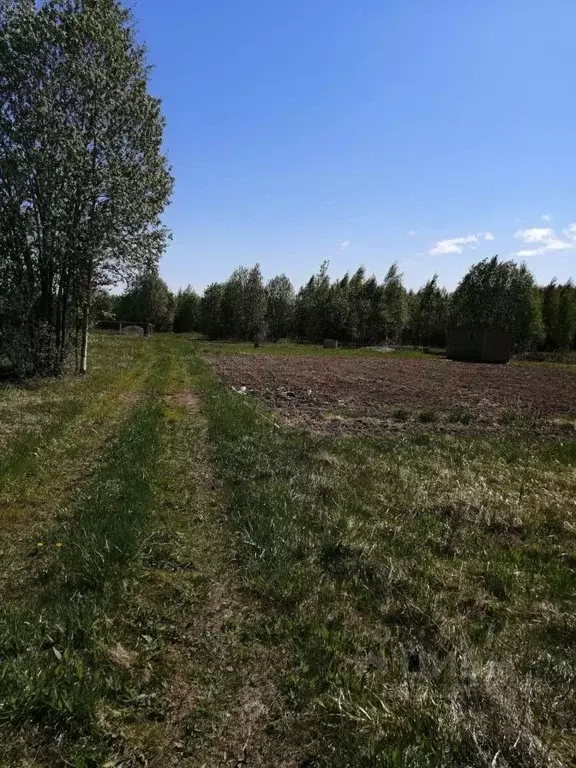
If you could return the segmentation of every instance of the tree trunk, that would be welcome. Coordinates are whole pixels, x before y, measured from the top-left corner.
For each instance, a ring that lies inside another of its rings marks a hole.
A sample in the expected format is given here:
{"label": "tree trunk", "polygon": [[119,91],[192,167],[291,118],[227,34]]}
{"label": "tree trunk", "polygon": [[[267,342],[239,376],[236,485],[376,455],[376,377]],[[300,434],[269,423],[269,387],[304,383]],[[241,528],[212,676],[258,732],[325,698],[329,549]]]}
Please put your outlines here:
{"label": "tree trunk", "polygon": [[89,305],[88,301],[85,301],[83,308],[81,336],[81,347],[79,371],[80,375],[85,375],[87,371],[88,334],[88,327]]}

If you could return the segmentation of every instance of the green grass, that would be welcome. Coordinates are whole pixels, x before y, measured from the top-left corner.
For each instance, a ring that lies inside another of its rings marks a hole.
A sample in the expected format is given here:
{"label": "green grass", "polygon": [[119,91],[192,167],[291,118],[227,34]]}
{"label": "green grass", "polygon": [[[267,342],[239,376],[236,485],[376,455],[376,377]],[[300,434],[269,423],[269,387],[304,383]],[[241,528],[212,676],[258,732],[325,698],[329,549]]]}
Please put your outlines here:
{"label": "green grass", "polygon": [[[2,581],[6,598],[0,625],[0,765],[20,768],[130,766],[306,766],[318,768],[536,768],[570,767],[576,759],[574,735],[576,540],[576,440],[541,440],[516,418],[492,436],[445,435],[438,412],[396,405],[391,417],[412,427],[393,439],[319,436],[281,426],[259,402],[221,386],[198,353],[230,348],[178,336],[132,339],[97,334],[89,376],[0,389],[0,490]],[[287,354],[351,355],[362,352],[294,347]],[[470,414],[456,410],[447,417],[466,424]],[[241,353],[253,352],[251,345],[235,345]]]}
{"label": "green grass", "polygon": [[549,445],[503,438],[472,439],[425,435],[386,442],[352,438],[330,439],[276,429],[255,403],[226,391],[208,401],[216,461],[229,492],[229,515],[240,542],[245,585],[260,597],[267,617],[262,630],[278,645],[290,648],[292,662],[282,681],[287,703],[295,718],[286,737],[305,747],[310,766],[519,766],[570,765],[576,744],[565,728],[576,716],[575,702],[568,692],[576,673],[570,651],[576,638],[574,532],[571,501],[575,488],[572,444],[557,445],[552,459]]}
{"label": "green grass", "polygon": [[0,722],[30,729],[41,728],[44,738],[57,734],[61,743],[89,736],[96,723],[99,703],[117,685],[101,648],[108,640],[108,622],[113,614],[123,572],[137,552],[151,503],[151,478],[158,453],[158,432],[161,414],[157,406],[138,408],[123,427],[110,447],[99,470],[77,500],[70,524],[36,545],[48,571],[49,586],[34,596],[30,606],[8,615],[0,627],[0,652],[5,660],[0,671],[0,683],[3,693],[0,709]]}
{"label": "green grass", "polygon": [[200,339],[192,339],[197,352],[202,355],[227,354],[243,354],[293,356],[316,357],[383,357],[427,359],[439,356],[434,353],[426,353],[422,351],[409,349],[400,349],[393,352],[385,353],[369,348],[352,348],[340,347],[336,349],[326,349],[319,345],[313,344],[281,343],[265,343],[256,349],[253,343],[221,342],[211,342]]}

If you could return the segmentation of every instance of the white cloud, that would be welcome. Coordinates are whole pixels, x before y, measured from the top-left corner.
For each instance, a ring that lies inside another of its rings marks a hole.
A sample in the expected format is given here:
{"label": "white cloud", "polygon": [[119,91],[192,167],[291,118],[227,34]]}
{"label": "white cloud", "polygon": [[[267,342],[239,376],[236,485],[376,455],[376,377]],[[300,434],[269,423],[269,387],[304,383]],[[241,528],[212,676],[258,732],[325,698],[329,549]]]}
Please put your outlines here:
{"label": "white cloud", "polygon": [[344,250],[345,249],[349,248],[351,244],[350,241],[346,240],[340,244],[340,249]]}
{"label": "white cloud", "polygon": [[410,230],[406,233],[407,235],[407,237],[414,237],[416,233],[415,232],[414,230]]}
{"label": "white cloud", "polygon": [[520,239],[527,243],[545,243],[556,236],[551,228],[536,227],[517,231],[514,235],[516,239]]}
{"label": "white cloud", "polygon": [[479,241],[479,234],[471,234],[461,237],[457,237],[438,241],[435,246],[427,252],[431,255],[438,255],[461,254],[466,246],[470,246],[474,247],[478,245]]}
{"label": "white cloud", "polygon": [[549,214],[543,214],[541,217],[543,221],[547,222],[551,222],[552,218],[553,217]]}
{"label": "white cloud", "polygon": [[514,236],[517,239],[523,241],[524,244],[535,245],[538,247],[520,250],[514,254],[520,258],[539,256],[549,253],[559,251],[570,250],[576,247],[576,224],[572,224],[567,228],[563,230],[564,239],[557,235],[555,231],[549,227],[535,227],[517,231]]}
{"label": "white cloud", "polygon": [[485,232],[484,235],[484,240],[487,241],[494,241],[495,237],[494,236],[491,232]]}

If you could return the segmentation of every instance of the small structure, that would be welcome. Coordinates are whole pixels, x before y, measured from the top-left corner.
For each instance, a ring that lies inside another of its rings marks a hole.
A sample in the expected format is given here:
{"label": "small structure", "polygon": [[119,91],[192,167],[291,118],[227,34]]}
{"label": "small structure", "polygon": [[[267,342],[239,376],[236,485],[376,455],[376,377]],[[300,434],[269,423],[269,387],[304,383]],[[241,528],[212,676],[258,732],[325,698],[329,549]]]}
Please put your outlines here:
{"label": "small structure", "polygon": [[144,330],[141,326],[137,325],[127,325],[122,328],[121,333],[125,335],[131,335],[144,336]]}
{"label": "small structure", "polygon": [[141,329],[143,336],[152,336],[156,327],[152,323],[138,322],[116,321],[107,321],[101,321],[95,324],[97,329],[114,333],[126,334],[134,334],[139,332],[135,328]]}
{"label": "small structure", "polygon": [[329,349],[334,349],[338,348],[339,343],[337,340],[331,339],[324,339],[323,343],[323,347]]}
{"label": "small structure", "polygon": [[463,361],[472,361],[490,363],[508,363],[511,357],[513,344],[513,337],[509,332],[485,328],[452,328],[448,334],[447,355],[448,359]]}

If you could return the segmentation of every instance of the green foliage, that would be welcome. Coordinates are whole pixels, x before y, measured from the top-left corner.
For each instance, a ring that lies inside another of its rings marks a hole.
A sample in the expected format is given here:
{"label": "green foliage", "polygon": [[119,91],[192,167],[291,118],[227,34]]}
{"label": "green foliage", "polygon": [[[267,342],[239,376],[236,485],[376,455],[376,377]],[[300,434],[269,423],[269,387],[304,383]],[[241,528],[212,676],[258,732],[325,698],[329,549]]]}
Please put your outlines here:
{"label": "green foliage", "polygon": [[263,289],[259,268],[238,268],[226,282],[209,286],[200,302],[198,327],[209,339],[253,340],[259,335],[256,330],[265,328],[272,341],[287,337],[318,343],[327,338],[335,338],[344,344],[367,346],[388,342],[440,348],[445,346],[447,329],[450,325],[490,327],[512,331],[517,349],[536,347],[545,335],[548,349],[566,348],[574,344],[576,331],[576,290],[570,282],[563,286],[552,285],[542,291],[543,299],[527,266],[493,259],[474,265],[452,295],[439,286],[437,274],[416,292],[406,291],[396,262],[390,267],[383,282],[379,283],[374,276],[367,278],[362,266],[353,274],[346,273],[341,279],[330,280],[327,261],[295,295],[289,280],[285,275],[276,276]]}
{"label": "green foliage", "polygon": [[398,342],[407,319],[407,304],[406,293],[396,264],[392,265],[383,284],[379,285],[374,277],[366,279],[364,267],[359,268],[351,278],[347,273],[341,280],[331,282],[327,272],[329,263],[325,262],[317,275],[313,276],[298,294],[295,309],[295,334],[302,339],[318,342],[325,338],[335,338],[345,343],[358,344],[374,344],[387,340]]}
{"label": "green foliage", "polygon": [[435,276],[414,294],[409,295],[409,324],[412,340],[420,346],[432,346],[443,347],[446,343],[446,331],[449,320],[449,297],[447,291],[438,287],[438,275]]}
{"label": "green foliage", "polygon": [[563,285],[558,285],[554,279],[549,285],[541,289],[543,318],[546,331],[545,347],[550,350],[566,350],[574,346],[576,339],[576,289],[571,281]]}
{"label": "green foliage", "polygon": [[210,338],[222,338],[242,340],[246,341],[260,339],[266,332],[267,296],[259,265],[250,268],[238,267],[224,284],[213,284],[207,288],[201,304],[201,329]]}
{"label": "green foliage", "polygon": [[223,284],[217,283],[212,283],[206,289],[201,299],[200,306],[200,321],[199,326],[202,333],[206,335],[209,339],[219,339],[224,337],[224,326],[222,318],[222,308],[224,288]]}
{"label": "green foliage", "polygon": [[269,337],[274,340],[291,336],[293,319],[295,296],[293,287],[290,281],[286,275],[282,274],[271,279],[266,286],[266,298],[267,302],[266,313],[266,323]]}
{"label": "green foliage", "polygon": [[452,320],[458,327],[466,327],[489,328],[511,332],[516,346],[521,349],[537,345],[543,337],[543,328],[541,298],[532,275],[524,263],[520,266],[511,261],[501,262],[495,257],[478,263],[471,268],[454,293],[452,303]]}
{"label": "green foliage", "polygon": [[408,319],[408,310],[405,290],[402,283],[402,276],[399,272],[397,263],[394,263],[389,269],[384,281],[383,288],[383,298],[384,320],[386,331],[386,339],[398,343],[401,337],[402,331]]}
{"label": "green foliage", "polygon": [[106,321],[112,321],[116,319],[117,308],[120,297],[112,295],[102,288],[98,288],[93,294],[91,300],[91,313],[93,322]]}
{"label": "green foliage", "polygon": [[0,338],[0,348],[21,374],[57,374],[63,369],[72,329],[86,313],[95,288],[128,277],[158,262],[167,234],[159,219],[171,193],[172,179],[161,151],[164,124],[158,101],[147,94],[149,74],[144,48],[136,42],[131,14],[118,0],[45,0],[39,4],[31,2],[2,2],[0,17],[0,179],[0,297],[3,332]]}
{"label": "green foliage", "polygon": [[267,330],[265,326],[265,322],[267,309],[267,297],[265,288],[263,282],[259,264],[257,264],[248,271],[248,273],[243,295],[245,324],[244,329],[245,338],[249,340],[257,340],[266,336]]}
{"label": "green foliage", "polygon": [[175,301],[175,310],[173,327],[174,331],[179,333],[196,331],[199,327],[200,315],[200,298],[191,286],[189,286],[183,290],[180,290],[176,296]]}
{"label": "green foliage", "polygon": [[120,298],[117,308],[118,319],[125,321],[142,322],[154,324],[158,330],[171,330],[174,318],[175,300],[173,295],[164,281],[154,271],[138,277],[128,291]]}

